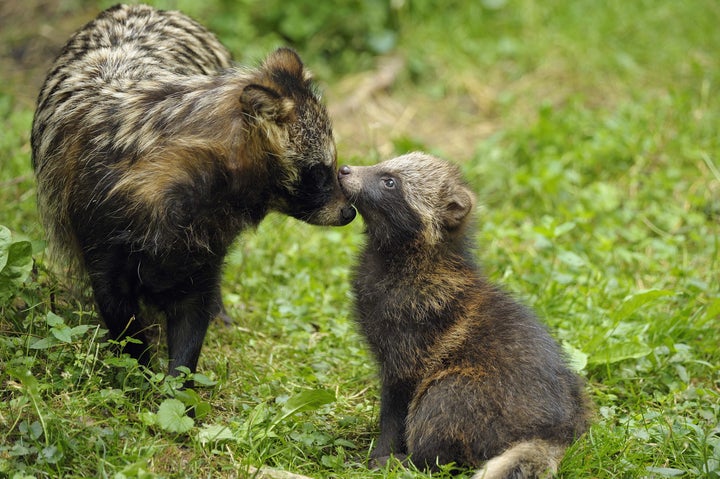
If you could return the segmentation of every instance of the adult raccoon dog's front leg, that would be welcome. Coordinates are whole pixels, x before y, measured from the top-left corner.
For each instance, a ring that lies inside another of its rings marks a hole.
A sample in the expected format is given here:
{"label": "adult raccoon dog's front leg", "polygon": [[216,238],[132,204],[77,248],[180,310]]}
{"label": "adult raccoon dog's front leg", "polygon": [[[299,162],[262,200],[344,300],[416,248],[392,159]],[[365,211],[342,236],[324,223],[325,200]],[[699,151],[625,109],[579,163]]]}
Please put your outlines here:
{"label": "adult raccoon dog's front leg", "polygon": [[104,251],[89,247],[84,256],[97,305],[113,339],[121,342],[128,337],[138,341],[126,341],[121,351],[137,358],[139,364],[148,366],[150,362],[150,345],[144,329],[147,325],[141,316],[141,310],[138,298],[143,297],[146,307],[156,308],[165,314],[170,375],[178,375],[177,367],[187,367],[192,373],[196,369],[202,345],[209,323],[222,309],[220,285],[221,262],[216,259],[182,260],[184,267],[174,260],[165,260],[139,253],[130,253],[121,246],[113,246]]}
{"label": "adult raccoon dog's front leg", "polygon": [[220,267],[213,265],[192,276],[187,285],[179,286],[176,290],[187,293],[180,296],[163,297],[161,306],[166,315],[167,327],[167,340],[170,374],[175,375],[179,373],[177,367],[187,367],[191,372],[195,372],[204,339],[210,321],[223,310],[219,285]]}

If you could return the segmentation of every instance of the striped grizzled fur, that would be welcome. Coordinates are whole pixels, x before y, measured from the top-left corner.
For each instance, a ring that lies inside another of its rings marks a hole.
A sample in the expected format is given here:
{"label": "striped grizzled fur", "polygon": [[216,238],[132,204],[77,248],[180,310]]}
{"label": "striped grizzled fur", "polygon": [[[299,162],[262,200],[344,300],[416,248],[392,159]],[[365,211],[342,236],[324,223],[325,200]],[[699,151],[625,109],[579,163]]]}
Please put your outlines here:
{"label": "striped grizzled fur", "polygon": [[455,165],[421,153],[412,153],[368,167],[340,167],[340,184],[365,221],[367,242],[354,273],[355,310],[359,326],[381,368],[380,438],[370,457],[376,462],[384,463],[391,454],[401,458],[407,455],[418,466],[431,468],[452,462],[471,467],[483,467],[474,478],[499,479],[544,477],[555,472],[567,446],[586,430],[588,418],[582,380],[567,367],[558,346],[532,312],[490,282],[480,272],[473,259],[470,219],[475,200]]}
{"label": "striped grizzled fur", "polygon": [[179,12],[155,10],[149,7],[119,5],[101,13],[70,39],[54,63],[40,93],[32,131],[33,164],[38,182],[38,207],[52,248],[67,260],[76,262],[87,272],[100,313],[114,338],[133,336],[144,344],[128,343],[125,350],[147,365],[149,357],[139,306],[161,311],[166,317],[171,374],[180,365],[194,371],[209,320],[221,310],[219,281],[222,261],[233,239],[245,228],[255,226],[272,210],[318,225],[344,225],[356,214],[338,187],[335,147],[329,118],[298,55],[290,49],[277,49],[257,69],[232,67],[229,51],[208,30]]}

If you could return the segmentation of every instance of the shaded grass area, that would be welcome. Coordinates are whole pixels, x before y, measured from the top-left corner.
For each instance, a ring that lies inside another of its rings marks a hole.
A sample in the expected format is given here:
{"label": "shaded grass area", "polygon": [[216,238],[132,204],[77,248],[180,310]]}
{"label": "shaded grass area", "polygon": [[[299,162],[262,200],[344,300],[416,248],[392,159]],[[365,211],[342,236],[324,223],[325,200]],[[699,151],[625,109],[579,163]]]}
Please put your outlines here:
{"label": "shaded grass area", "polygon": [[[502,283],[538,311],[587,378],[597,417],[592,429],[567,453],[561,477],[720,477],[720,351],[720,135],[719,69],[715,53],[720,50],[720,7],[714,2],[548,2],[488,1],[446,3],[440,11],[431,1],[384,4],[386,17],[365,19],[376,38],[349,43],[340,59],[309,34],[293,40],[323,82],[330,102],[344,99],[343,79],[370,69],[377,54],[402,56],[405,65],[390,88],[368,97],[368,103],[401,105],[377,116],[378,128],[364,126],[365,108],[335,119],[343,161],[364,163],[419,147],[458,160],[480,200],[477,224],[478,255],[490,277]],[[0,477],[252,477],[251,466],[267,465],[316,477],[431,477],[390,463],[383,471],[368,471],[365,463],[377,431],[378,399],[374,366],[351,321],[349,271],[363,236],[361,220],[341,229],[316,228],[272,214],[256,231],[245,234],[226,261],[223,296],[234,326],[212,325],[202,354],[197,394],[178,395],[163,377],[139,370],[132,360],[115,357],[92,307],[78,299],[48,270],[36,211],[28,141],[32,112],[20,85],[6,83],[0,96],[0,223],[11,229],[16,244],[28,239],[36,264],[24,285],[0,281]],[[214,27],[243,60],[251,58],[288,39],[259,31],[239,4],[219,2],[162,2],[185,9]],[[174,398],[203,412],[192,421],[172,406]],[[348,17],[324,12],[324,21],[347,22]],[[373,50],[385,33],[391,48]],[[77,2],[84,16],[93,5]],[[242,45],[257,36],[248,52]]]}

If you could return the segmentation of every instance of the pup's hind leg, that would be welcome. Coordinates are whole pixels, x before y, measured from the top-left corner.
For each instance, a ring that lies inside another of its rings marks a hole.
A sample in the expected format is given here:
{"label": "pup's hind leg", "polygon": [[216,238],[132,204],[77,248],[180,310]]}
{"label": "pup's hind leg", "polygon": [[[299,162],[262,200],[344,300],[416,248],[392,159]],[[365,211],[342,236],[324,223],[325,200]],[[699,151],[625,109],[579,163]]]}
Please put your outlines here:
{"label": "pup's hind leg", "polygon": [[408,417],[408,448],[411,460],[418,466],[432,468],[439,464],[454,462],[462,466],[478,467],[486,460],[485,465],[472,479],[536,479],[549,477],[556,472],[565,449],[565,445],[534,438],[522,426],[514,423],[516,419],[505,412],[503,400],[485,390],[482,382],[457,374],[452,374],[422,386],[421,392],[411,405]]}
{"label": "pup's hind leg", "polygon": [[498,419],[497,415],[490,411],[478,400],[477,391],[472,380],[460,374],[451,374],[442,378],[424,383],[418,389],[418,395],[414,398],[409,411],[407,423],[407,438],[408,450],[412,462],[418,466],[433,469],[438,465],[447,464],[453,462],[461,466],[479,466],[483,460],[494,455],[503,449],[489,424],[493,420]]}

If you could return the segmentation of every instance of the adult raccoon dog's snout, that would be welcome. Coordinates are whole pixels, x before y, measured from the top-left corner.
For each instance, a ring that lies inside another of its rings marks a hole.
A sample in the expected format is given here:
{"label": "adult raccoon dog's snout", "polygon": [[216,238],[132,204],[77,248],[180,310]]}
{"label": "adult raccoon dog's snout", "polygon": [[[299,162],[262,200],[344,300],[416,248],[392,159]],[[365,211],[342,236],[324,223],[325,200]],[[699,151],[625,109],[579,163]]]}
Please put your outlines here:
{"label": "adult raccoon dog's snout", "polygon": [[[305,187],[296,198],[291,199],[278,209],[295,218],[314,225],[327,226],[342,226],[351,222],[356,217],[356,212],[349,199],[341,188],[334,167],[329,170],[316,169],[300,180]],[[317,185],[315,189],[307,187],[313,184]]]}
{"label": "adult raccoon dog's snout", "polygon": [[356,217],[356,209],[351,205],[341,205],[338,210],[337,205],[333,204],[328,206],[330,211],[325,212],[321,210],[315,212],[303,220],[306,222],[314,225],[337,226],[343,226],[350,223]]}
{"label": "adult raccoon dog's snout", "polygon": [[347,223],[351,222],[355,217],[356,215],[356,210],[351,205],[349,206],[343,207],[341,210],[341,214],[343,218],[343,220]]}

